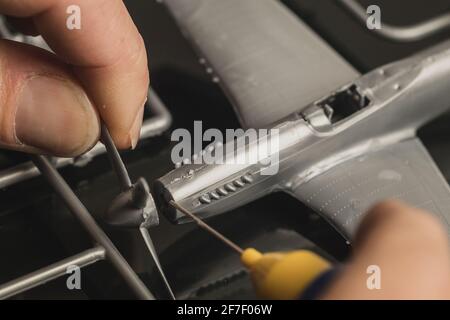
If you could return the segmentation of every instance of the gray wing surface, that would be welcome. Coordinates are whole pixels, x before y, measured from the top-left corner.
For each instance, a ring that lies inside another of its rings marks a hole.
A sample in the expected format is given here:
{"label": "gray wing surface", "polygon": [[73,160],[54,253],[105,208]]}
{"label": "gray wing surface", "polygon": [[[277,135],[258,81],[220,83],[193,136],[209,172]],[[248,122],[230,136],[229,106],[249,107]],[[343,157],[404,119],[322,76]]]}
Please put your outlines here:
{"label": "gray wing surface", "polygon": [[313,209],[327,220],[348,239],[351,238],[364,214],[372,205],[381,200],[391,198],[402,200],[414,206],[428,210],[436,214],[450,231],[450,190],[447,182],[419,139],[411,139],[342,163],[296,188],[292,193],[297,198]]}
{"label": "gray wing surface", "polygon": [[180,28],[193,45],[210,69],[220,82],[223,89],[233,104],[243,127],[262,128],[305,106],[358,77],[358,72],[344,60],[326,43],[306,25],[278,1],[274,0],[164,0]]}

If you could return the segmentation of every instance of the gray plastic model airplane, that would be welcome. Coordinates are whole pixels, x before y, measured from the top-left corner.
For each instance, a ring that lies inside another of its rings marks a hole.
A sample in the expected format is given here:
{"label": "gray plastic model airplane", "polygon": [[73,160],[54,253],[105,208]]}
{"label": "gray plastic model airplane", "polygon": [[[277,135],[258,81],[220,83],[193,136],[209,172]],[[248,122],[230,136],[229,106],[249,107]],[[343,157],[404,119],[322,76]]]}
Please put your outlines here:
{"label": "gray plastic model airplane", "polygon": [[[370,206],[382,199],[397,198],[431,211],[438,215],[450,230],[450,188],[416,134],[417,129],[445,112],[450,106],[450,41],[412,57],[383,67],[361,76],[331,48],[279,2],[274,0],[164,0],[182,30],[198,51],[206,66],[212,70],[235,107],[244,128],[278,128],[280,141],[278,174],[266,176],[259,173],[265,168],[260,162],[246,165],[230,165],[186,164],[159,179],[156,184],[157,201],[161,211],[176,223],[185,222],[183,215],[166,204],[172,200],[201,217],[216,215],[230,210],[275,191],[285,191],[312,208],[327,220],[349,240],[362,216]],[[254,150],[249,146],[237,150],[249,157]]]}

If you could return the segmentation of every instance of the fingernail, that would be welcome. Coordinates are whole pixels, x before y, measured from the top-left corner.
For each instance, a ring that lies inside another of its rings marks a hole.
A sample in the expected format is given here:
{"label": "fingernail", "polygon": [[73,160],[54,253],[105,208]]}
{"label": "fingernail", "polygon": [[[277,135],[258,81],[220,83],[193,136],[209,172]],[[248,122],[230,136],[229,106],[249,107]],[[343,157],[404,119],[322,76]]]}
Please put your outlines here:
{"label": "fingernail", "polygon": [[131,143],[131,148],[134,150],[139,142],[141,129],[143,121],[144,109],[144,107],[139,110],[136,118],[134,121],[129,134],[130,139]]}
{"label": "fingernail", "polygon": [[85,151],[94,144],[99,135],[99,128],[98,117],[93,106],[81,87],[67,80],[46,76],[36,76],[27,80],[23,87],[17,102],[15,129],[16,136],[20,143],[29,146],[57,155],[66,156],[74,156]]}

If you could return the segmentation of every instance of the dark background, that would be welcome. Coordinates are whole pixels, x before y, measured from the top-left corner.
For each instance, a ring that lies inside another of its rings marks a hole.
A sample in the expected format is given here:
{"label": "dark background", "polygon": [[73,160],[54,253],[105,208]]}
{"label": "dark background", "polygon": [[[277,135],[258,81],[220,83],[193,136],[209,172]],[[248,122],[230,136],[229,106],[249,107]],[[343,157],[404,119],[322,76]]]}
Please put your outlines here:
{"label": "dark background", "polygon": [[[191,128],[194,120],[203,120],[204,127],[227,128],[237,127],[238,123],[231,107],[219,88],[206,75],[189,45],[183,38],[163,6],[155,1],[143,0],[127,0],[126,4],[145,40],[149,55],[152,84],[174,116],[174,128],[180,127]],[[92,246],[87,236],[41,179],[34,180],[0,191],[0,283],[34,270]],[[179,296],[202,298],[252,298],[246,275],[242,271],[237,258],[219,243],[193,226],[172,226],[161,216],[161,226],[151,230],[169,279]],[[314,213],[297,201],[284,194],[276,194],[208,221],[241,245],[254,245],[263,250],[274,250],[307,247],[321,250],[339,260],[348,254],[349,248],[336,232]],[[410,44],[393,43],[375,36],[354,20],[332,0],[285,0],[284,2],[342,55],[363,73],[383,64],[402,58],[448,38],[448,33]],[[116,182],[105,157],[101,157],[83,169],[69,168],[62,171],[64,175],[99,222],[106,206],[118,191]],[[81,292],[67,292],[64,280],[56,281],[18,297],[25,298],[133,298],[106,262],[86,269],[89,280]],[[171,170],[169,137],[167,135],[141,144],[137,151],[123,154],[133,177],[145,176],[150,182]],[[401,25],[415,23],[450,10],[449,0],[399,0],[363,1],[364,5],[377,4],[381,7],[383,21]],[[136,231],[113,230],[103,226],[135,268],[153,289],[159,284],[152,276],[152,267]],[[445,143],[448,138],[448,116],[425,127],[421,133],[426,145],[446,176],[450,177],[449,155]],[[2,168],[27,158],[22,155],[4,152],[0,157]]]}

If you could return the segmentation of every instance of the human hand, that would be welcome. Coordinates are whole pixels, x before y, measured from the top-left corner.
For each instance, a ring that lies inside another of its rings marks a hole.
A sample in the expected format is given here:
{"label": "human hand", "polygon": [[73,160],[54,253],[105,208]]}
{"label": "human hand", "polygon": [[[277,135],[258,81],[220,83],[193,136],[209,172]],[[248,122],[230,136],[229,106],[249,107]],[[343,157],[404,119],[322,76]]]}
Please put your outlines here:
{"label": "human hand", "polygon": [[[144,42],[121,0],[0,0],[0,13],[17,18],[21,27],[29,34],[41,34],[56,54],[49,53],[34,47],[0,39],[0,147],[21,151],[71,157],[84,153],[98,141],[100,130],[99,115],[105,122],[117,146],[123,149],[135,146],[138,140],[149,83],[147,57]],[[69,30],[66,25],[67,8],[73,4],[81,8],[81,29]]]}
{"label": "human hand", "polygon": [[[380,204],[372,209],[362,223],[355,239],[354,254],[350,261],[338,275],[322,298],[327,299],[450,299],[450,250],[447,234],[443,227],[434,216],[422,210],[409,207],[399,202],[389,201]],[[367,285],[368,274],[366,269],[372,265],[379,267],[380,273],[380,289],[369,289]]]}

